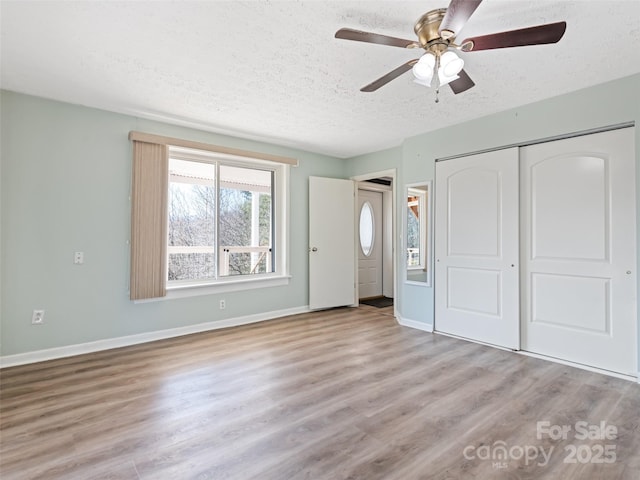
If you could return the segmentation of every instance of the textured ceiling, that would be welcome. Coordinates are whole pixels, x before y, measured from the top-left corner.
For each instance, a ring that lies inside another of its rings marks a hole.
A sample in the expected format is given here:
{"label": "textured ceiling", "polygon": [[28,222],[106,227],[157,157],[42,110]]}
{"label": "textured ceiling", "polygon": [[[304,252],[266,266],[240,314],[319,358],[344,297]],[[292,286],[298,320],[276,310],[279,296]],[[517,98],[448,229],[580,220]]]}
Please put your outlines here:
{"label": "textured ceiling", "polygon": [[565,37],[556,45],[464,53],[465,67],[477,86],[455,97],[448,87],[442,90],[440,104],[434,103],[434,91],[414,84],[410,72],[373,93],[360,93],[359,88],[421,53],[417,51],[334,39],[334,32],[343,26],[414,40],[413,24],[426,11],[447,6],[449,0],[435,1],[188,1],[179,2],[105,1],[1,1],[1,88],[14,91],[280,144],[340,157],[349,157],[398,145],[404,138],[631,74],[640,72],[640,1],[518,1],[484,0],[458,38],[566,20],[568,25]]}

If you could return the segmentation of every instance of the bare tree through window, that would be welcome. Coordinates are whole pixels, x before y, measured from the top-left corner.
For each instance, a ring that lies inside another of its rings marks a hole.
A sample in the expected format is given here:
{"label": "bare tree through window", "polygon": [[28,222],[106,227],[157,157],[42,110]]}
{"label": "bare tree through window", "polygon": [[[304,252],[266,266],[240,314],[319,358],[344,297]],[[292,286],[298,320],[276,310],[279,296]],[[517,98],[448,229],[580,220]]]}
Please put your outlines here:
{"label": "bare tree through window", "polygon": [[[168,248],[168,281],[214,279],[220,276],[247,275],[272,272],[273,211],[272,196],[273,172],[248,168],[219,165],[220,178],[218,192],[215,179],[216,165],[175,159],[170,160],[169,215]],[[216,239],[216,220],[218,235]]]}

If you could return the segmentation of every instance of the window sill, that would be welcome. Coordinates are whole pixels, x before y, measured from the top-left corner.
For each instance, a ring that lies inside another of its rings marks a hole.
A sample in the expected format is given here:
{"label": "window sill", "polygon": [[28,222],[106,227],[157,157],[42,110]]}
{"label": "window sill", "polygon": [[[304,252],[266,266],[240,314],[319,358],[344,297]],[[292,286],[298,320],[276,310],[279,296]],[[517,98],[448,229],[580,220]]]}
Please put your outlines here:
{"label": "window sill", "polygon": [[279,276],[273,276],[257,278],[248,278],[228,279],[224,281],[215,283],[175,285],[167,287],[167,298],[179,298],[230,292],[285,285],[289,283],[290,276],[277,275]]}
{"label": "window sill", "polygon": [[431,287],[431,283],[428,281],[407,280],[406,280],[405,280],[404,284],[407,285],[411,285],[421,287]]}
{"label": "window sill", "polygon": [[290,275],[280,275],[267,277],[246,279],[233,279],[215,283],[190,284],[167,286],[167,293],[165,297],[156,298],[134,301],[134,303],[143,303],[206,295],[210,295],[231,292],[271,287],[288,285],[291,277]]}

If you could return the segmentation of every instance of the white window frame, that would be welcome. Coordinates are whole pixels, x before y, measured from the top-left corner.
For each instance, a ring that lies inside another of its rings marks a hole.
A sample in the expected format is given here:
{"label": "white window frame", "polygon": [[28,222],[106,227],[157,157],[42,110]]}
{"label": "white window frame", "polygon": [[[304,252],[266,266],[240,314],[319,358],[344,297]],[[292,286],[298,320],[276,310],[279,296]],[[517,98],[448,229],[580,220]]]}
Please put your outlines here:
{"label": "white window frame", "polygon": [[[289,194],[290,166],[287,164],[232,155],[182,147],[169,146],[169,158],[191,161],[257,169],[269,170],[274,172],[273,181],[273,233],[274,239],[272,247],[275,257],[274,272],[242,276],[226,276],[208,280],[170,281],[166,278],[167,292],[166,299],[203,295],[277,286],[288,284],[291,277],[289,271]],[[216,218],[216,243],[218,239],[217,230],[218,218]],[[219,185],[219,179],[216,175],[215,183]]]}

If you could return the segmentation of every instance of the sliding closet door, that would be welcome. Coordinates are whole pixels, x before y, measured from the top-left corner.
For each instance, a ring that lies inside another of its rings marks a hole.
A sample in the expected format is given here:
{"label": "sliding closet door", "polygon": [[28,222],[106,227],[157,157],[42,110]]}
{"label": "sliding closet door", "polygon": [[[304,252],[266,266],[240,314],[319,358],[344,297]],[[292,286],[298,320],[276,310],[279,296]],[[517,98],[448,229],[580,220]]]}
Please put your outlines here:
{"label": "sliding closet door", "polygon": [[435,327],[437,331],[513,349],[519,349],[519,306],[518,183],[518,149],[513,148],[436,163],[435,278]]}
{"label": "sliding closet door", "polygon": [[522,166],[522,288],[522,349],[533,352],[626,374],[636,374],[636,324],[636,296],[635,161],[633,129],[624,129],[526,147],[521,150]]}

